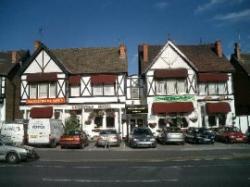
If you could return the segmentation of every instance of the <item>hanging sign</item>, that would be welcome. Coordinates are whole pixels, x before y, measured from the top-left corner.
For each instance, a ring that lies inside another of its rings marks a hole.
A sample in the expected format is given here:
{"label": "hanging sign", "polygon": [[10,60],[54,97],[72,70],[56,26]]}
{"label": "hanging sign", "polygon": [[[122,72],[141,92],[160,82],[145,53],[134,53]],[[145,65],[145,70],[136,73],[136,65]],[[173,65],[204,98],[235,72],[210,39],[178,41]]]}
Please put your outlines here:
{"label": "hanging sign", "polygon": [[167,102],[165,103],[170,102],[183,102],[194,101],[194,96],[192,95],[171,95],[169,96],[158,96],[154,97],[154,102]]}

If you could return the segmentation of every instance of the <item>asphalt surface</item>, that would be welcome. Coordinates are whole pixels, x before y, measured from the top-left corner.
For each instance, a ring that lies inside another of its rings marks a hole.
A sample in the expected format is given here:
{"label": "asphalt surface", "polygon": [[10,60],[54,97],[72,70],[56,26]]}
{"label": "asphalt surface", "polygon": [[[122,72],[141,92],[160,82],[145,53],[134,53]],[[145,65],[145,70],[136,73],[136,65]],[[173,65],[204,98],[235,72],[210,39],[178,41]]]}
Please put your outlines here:
{"label": "asphalt surface", "polygon": [[217,143],[214,145],[194,145],[190,144],[182,145],[160,145],[155,149],[132,149],[125,146],[113,147],[109,149],[101,148],[96,148],[93,144],[83,149],[60,149],[60,147],[52,149],[48,148],[35,148],[40,156],[40,160],[25,162],[14,165],[10,165],[4,162],[0,162],[0,187],[16,186],[20,187],[34,186],[38,187],[43,186],[100,186],[104,187],[109,186],[144,186],[210,186],[225,186],[229,187],[234,186],[250,186],[250,144],[223,144]]}

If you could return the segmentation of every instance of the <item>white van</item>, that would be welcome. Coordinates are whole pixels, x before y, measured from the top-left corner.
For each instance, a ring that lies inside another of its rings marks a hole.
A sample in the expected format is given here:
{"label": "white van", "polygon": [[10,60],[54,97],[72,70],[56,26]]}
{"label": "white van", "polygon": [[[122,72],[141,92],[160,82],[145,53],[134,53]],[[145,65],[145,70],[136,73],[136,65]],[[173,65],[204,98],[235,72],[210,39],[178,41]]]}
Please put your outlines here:
{"label": "white van", "polygon": [[63,134],[64,132],[64,128],[63,124],[61,120],[53,119],[30,119],[28,125],[28,132],[27,130],[28,136],[28,144],[37,145],[48,145],[51,147],[56,147],[56,146],[59,142],[60,138]]}
{"label": "white van", "polygon": [[20,123],[4,123],[2,124],[1,135],[8,137],[9,138],[10,138],[13,143],[18,144],[24,144],[26,139],[26,135],[25,131],[26,131],[24,124]]}

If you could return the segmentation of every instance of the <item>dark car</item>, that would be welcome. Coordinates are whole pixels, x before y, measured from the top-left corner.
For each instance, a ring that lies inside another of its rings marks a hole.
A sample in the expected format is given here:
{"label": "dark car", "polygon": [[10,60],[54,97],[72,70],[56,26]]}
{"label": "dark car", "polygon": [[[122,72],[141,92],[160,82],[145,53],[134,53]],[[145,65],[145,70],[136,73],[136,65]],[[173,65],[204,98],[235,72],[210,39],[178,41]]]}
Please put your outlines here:
{"label": "dark car", "polygon": [[191,143],[195,143],[199,144],[208,143],[213,144],[215,141],[215,134],[212,130],[205,128],[198,128],[190,127],[192,128],[188,128],[187,132],[186,130],[185,140],[186,142]]}
{"label": "dark car", "polygon": [[156,140],[153,135],[153,134],[150,129],[145,127],[146,128],[139,127],[141,128],[137,128],[133,129],[133,130],[129,138],[129,142],[128,142],[130,146],[134,148],[139,147],[150,147],[155,148],[156,146]]}
{"label": "dark car", "polygon": [[71,130],[67,132],[62,136],[61,136],[59,144],[60,144],[61,148],[67,148],[71,147],[74,148],[74,147],[78,148],[82,148],[88,145],[88,139],[87,135],[84,131],[78,130]]}
{"label": "dark car", "polygon": [[243,134],[239,128],[232,126],[226,126],[218,129],[216,133],[216,140],[219,141],[227,143],[246,143],[247,141],[247,136]]}
{"label": "dark car", "polygon": [[246,133],[247,138],[247,142],[250,143],[250,129],[249,127]]}
{"label": "dark car", "polygon": [[160,135],[157,139],[160,143],[164,144],[171,143],[179,143],[184,144],[185,140],[184,139],[184,135],[180,128],[178,127],[168,127],[164,128],[161,132]]}

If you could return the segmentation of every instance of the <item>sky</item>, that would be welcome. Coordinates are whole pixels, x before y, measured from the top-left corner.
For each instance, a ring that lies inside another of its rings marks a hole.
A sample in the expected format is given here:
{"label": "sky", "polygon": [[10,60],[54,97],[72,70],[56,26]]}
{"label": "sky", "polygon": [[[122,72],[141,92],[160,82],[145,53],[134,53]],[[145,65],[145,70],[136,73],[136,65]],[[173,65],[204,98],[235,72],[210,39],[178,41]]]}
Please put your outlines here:
{"label": "sky", "polygon": [[128,70],[129,74],[136,74],[138,71],[138,45],[143,43],[161,45],[165,44],[169,40],[173,41],[178,45],[189,44],[212,43],[217,40],[221,40],[224,54],[229,58],[233,52],[234,42],[240,42],[242,52],[250,52],[250,0],[0,0],[0,51],[11,50],[28,49],[33,53],[33,44],[35,40],[40,40],[49,48],[70,48],[93,47],[116,47],[123,42],[127,47],[129,67]]}

